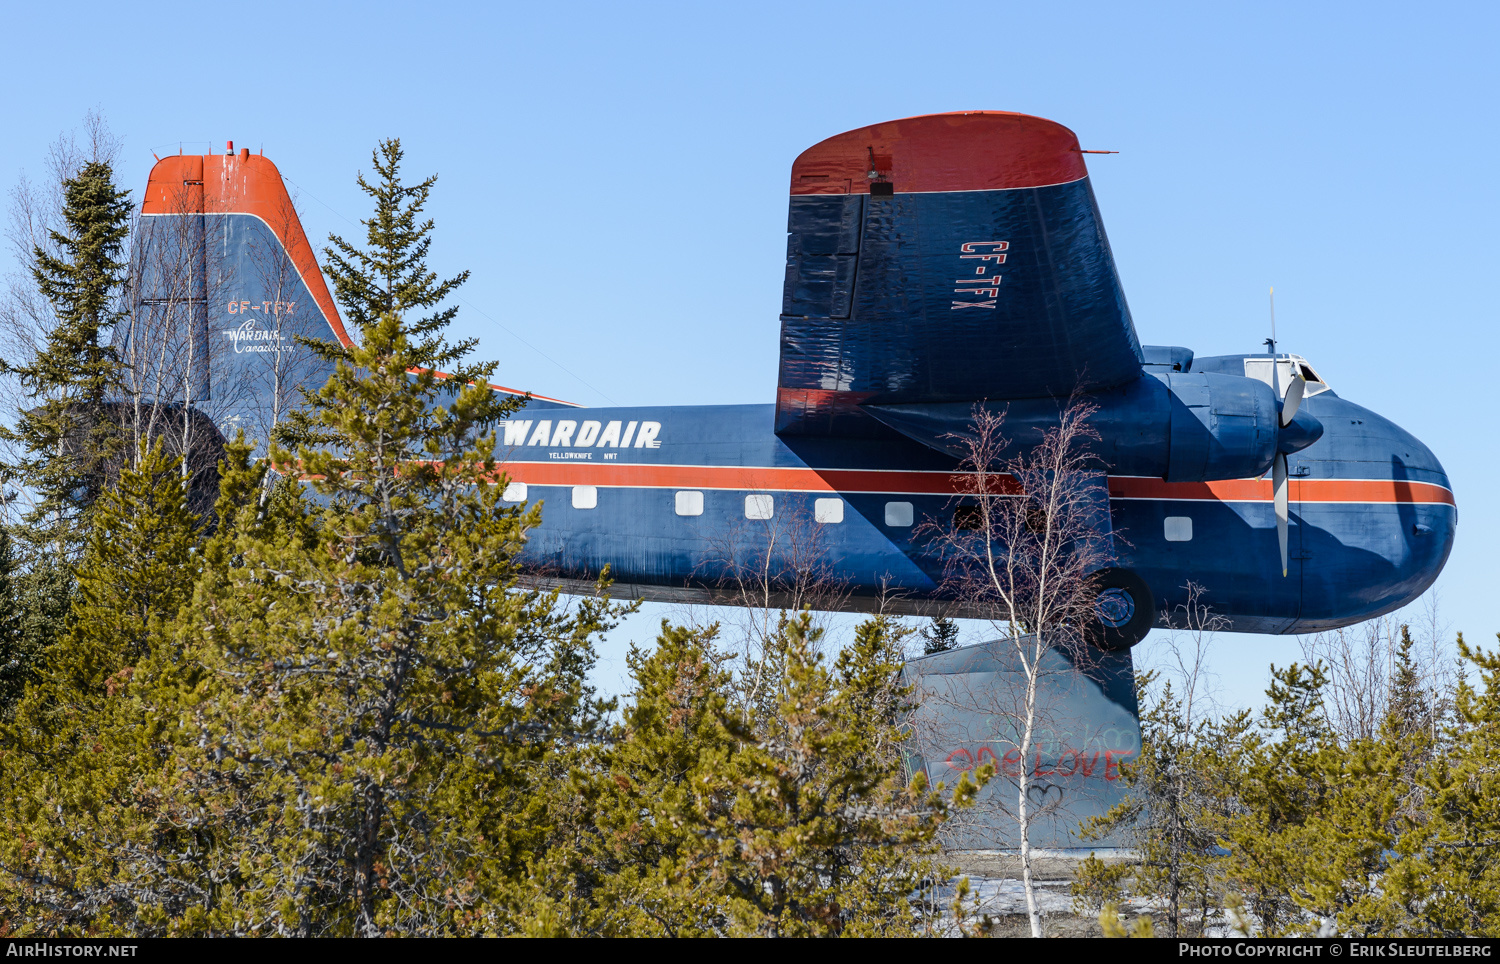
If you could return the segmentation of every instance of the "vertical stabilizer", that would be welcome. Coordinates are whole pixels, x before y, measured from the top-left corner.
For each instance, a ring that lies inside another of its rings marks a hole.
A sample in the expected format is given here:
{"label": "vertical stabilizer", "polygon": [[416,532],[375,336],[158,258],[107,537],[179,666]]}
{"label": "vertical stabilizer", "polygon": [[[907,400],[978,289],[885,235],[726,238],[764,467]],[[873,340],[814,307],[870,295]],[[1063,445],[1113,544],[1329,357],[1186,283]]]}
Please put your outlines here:
{"label": "vertical stabilizer", "polygon": [[300,399],[300,388],[317,386],[328,374],[329,365],[306,347],[306,338],[351,343],[279,172],[271,160],[243,151],[221,155],[181,155],[160,160],[150,173],[132,256],[132,283],[125,322],[119,327],[115,344],[128,364],[129,392],[139,404],[188,407],[208,415],[228,436],[242,427],[250,437],[264,440]]}
{"label": "vertical stabilizer", "polygon": [[[181,155],[160,159],[150,172],[132,255],[132,276],[125,322],[118,327],[114,345],[128,365],[128,392],[138,408],[144,401],[157,410],[175,406],[205,414],[229,437],[239,429],[262,442],[301,400],[301,389],[317,389],[331,372],[331,366],[307,347],[308,339],[353,345],[277,167],[265,157],[231,150],[221,155]],[[534,407],[569,405],[556,399],[533,396]],[[498,391],[520,396],[517,390],[493,386]]]}

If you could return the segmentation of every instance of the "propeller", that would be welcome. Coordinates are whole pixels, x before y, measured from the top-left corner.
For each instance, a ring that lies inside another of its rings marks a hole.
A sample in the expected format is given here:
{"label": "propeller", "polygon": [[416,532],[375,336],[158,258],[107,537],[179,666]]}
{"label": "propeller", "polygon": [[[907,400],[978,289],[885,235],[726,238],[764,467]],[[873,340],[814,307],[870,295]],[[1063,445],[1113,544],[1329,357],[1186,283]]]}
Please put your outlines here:
{"label": "propeller", "polygon": [[1317,425],[1314,433],[1301,426],[1296,427],[1304,430],[1290,432],[1302,401],[1306,383],[1301,374],[1294,374],[1281,404],[1279,442],[1273,465],[1273,485],[1275,514],[1284,578],[1289,574],[1289,540],[1288,453],[1305,447],[1322,434],[1321,424]]}

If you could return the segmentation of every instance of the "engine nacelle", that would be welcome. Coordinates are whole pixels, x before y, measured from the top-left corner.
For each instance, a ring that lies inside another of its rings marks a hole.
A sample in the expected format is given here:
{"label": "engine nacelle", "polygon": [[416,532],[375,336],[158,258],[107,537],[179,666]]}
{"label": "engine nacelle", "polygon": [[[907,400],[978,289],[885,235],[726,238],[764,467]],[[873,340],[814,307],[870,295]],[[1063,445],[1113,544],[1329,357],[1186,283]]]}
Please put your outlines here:
{"label": "engine nacelle", "polygon": [[[1280,401],[1271,387],[1258,379],[1219,373],[1154,372],[1127,384],[1089,394],[1084,400],[1095,408],[1087,423],[1098,435],[1086,444],[1110,474],[1162,478],[1171,482],[1201,482],[1261,477],[1271,467],[1279,445],[1289,453],[1314,442],[1323,430],[1318,421],[1302,411],[1288,431],[1279,429]],[[968,454],[964,441],[972,432],[973,402],[950,402],[870,406],[865,411],[902,434],[962,460]],[[1007,456],[1024,453],[1056,425],[1068,399],[1052,397],[982,403],[992,411],[1005,413],[1002,431]]]}
{"label": "engine nacelle", "polygon": [[1154,376],[1166,382],[1170,392],[1169,446],[1166,482],[1185,482],[1259,478],[1271,467],[1277,450],[1279,425],[1279,401],[1270,385],[1252,378],[1212,373],[1168,373]]}

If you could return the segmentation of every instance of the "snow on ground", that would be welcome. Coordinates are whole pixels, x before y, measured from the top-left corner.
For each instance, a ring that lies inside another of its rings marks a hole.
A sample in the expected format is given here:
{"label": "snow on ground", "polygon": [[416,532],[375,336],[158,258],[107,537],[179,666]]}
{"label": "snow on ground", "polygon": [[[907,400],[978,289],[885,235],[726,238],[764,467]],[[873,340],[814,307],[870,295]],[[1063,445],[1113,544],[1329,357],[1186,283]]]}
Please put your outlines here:
{"label": "snow on ground", "polygon": [[[970,876],[970,890],[979,900],[978,912],[994,915],[1023,915],[1028,912],[1023,882],[1017,879],[976,877]],[[1037,880],[1036,894],[1039,910],[1044,914],[1071,913],[1073,905],[1069,890],[1069,881],[1063,880],[1042,881]]]}

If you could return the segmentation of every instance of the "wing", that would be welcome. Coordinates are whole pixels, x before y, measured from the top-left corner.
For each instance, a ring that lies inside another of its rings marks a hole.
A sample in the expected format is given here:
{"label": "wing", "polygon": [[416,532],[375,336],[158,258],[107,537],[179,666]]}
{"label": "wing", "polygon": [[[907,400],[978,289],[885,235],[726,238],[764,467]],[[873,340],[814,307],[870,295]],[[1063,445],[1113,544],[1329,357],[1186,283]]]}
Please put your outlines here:
{"label": "wing", "polygon": [[776,428],[784,434],[821,434],[858,420],[859,405],[1038,397],[1105,388],[1141,377],[1143,359],[1076,138],[1070,130],[1044,119],[1014,113],[974,112],[922,116],[880,124],[832,137],[806,151],[793,163]]}

